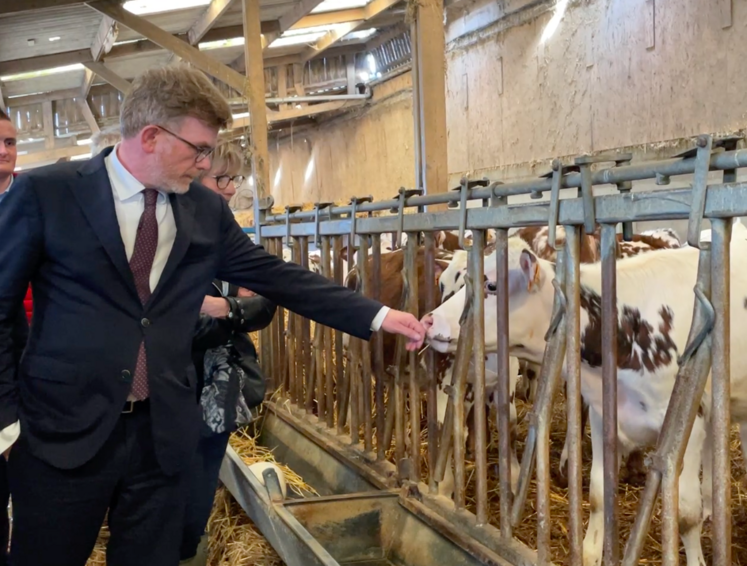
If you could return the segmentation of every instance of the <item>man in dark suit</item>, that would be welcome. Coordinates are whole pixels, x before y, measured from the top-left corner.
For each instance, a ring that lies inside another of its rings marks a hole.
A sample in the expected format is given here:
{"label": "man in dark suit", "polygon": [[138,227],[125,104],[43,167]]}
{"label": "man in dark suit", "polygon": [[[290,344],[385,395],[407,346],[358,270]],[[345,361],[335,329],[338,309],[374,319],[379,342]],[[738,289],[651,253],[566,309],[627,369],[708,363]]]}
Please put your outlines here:
{"label": "man in dark suit", "polygon": [[[231,120],[230,108],[215,86],[201,73],[183,65],[149,70],[135,80],[121,110],[122,142],[85,162],[62,163],[34,170],[19,177],[0,212],[0,406],[0,428],[20,427],[20,435],[10,449],[8,460],[14,523],[10,555],[14,566],[84,566],[107,511],[111,537],[108,545],[107,566],[176,566],[184,502],[184,471],[196,449],[200,416],[196,402],[196,378],[189,351],[205,290],[215,278],[242,286],[310,319],[366,340],[378,328],[407,336],[410,351],[422,345],[424,328],[412,315],[392,310],[332,283],[316,274],[266,253],[244,234],[222,198],[191,180],[208,168],[219,130]],[[15,363],[8,346],[13,320],[30,280],[34,294],[34,321],[15,381]]]}
{"label": "man in dark suit", "polygon": [[[0,207],[10,190],[16,177],[15,169],[17,154],[17,132],[7,114],[0,107]],[[7,553],[9,533],[9,526],[8,505],[10,497],[7,473],[7,465],[5,459],[0,459],[0,566],[6,566],[8,558]],[[28,336],[28,324],[25,308],[19,308],[15,320],[11,336],[12,355],[15,362],[19,361]],[[14,431],[9,431],[11,439]]]}

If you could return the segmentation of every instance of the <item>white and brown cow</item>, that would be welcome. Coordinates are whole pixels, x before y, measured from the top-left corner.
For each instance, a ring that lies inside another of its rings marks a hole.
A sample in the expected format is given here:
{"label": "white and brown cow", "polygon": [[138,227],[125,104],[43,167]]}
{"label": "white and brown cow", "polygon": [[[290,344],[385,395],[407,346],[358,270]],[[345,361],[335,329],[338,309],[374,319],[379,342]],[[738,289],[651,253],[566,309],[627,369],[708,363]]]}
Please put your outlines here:
{"label": "white and brown cow", "polygon": [[[677,358],[684,351],[691,325],[699,254],[697,249],[686,246],[619,260],[617,265],[618,351],[618,438],[622,456],[637,448],[654,446],[657,441],[678,371]],[[590,409],[593,457],[590,487],[591,515],[583,546],[585,566],[595,566],[601,563],[604,519],[603,496],[602,387],[601,362],[601,263],[581,264],[581,392]],[[540,364],[545,349],[544,334],[549,325],[554,297],[551,281],[555,277],[554,264],[536,256],[521,239],[511,237],[509,247],[509,347],[512,354]],[[708,386],[686,448],[679,489],[679,525],[689,566],[705,565],[700,538],[702,521],[710,512],[710,466],[704,466],[705,514],[701,494],[700,473],[702,449],[710,450],[711,442],[705,442],[709,415]],[[747,291],[747,264],[739,260],[747,255],[747,230],[736,225],[732,239],[730,326],[732,419],[741,425],[747,422],[747,334],[741,331],[747,322],[744,296]],[[464,304],[463,289],[425,318],[428,344],[440,352],[452,352],[455,348],[460,329],[458,321]],[[485,316],[486,350],[494,351],[497,343],[496,298],[496,271],[494,263],[486,262],[484,289],[486,294]]]}

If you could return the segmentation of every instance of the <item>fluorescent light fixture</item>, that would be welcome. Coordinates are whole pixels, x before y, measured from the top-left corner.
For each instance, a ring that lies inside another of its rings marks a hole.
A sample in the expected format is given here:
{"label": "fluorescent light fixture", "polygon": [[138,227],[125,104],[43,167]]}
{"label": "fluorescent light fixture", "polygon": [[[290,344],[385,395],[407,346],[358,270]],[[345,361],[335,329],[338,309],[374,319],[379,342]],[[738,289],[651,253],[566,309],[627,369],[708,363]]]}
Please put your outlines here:
{"label": "fluorescent light fixture", "polygon": [[250,175],[248,178],[248,182],[249,186],[254,186],[254,179],[253,175]]}
{"label": "fluorescent light fixture", "polygon": [[77,140],[76,143],[79,146],[89,145],[92,143],[92,139],[88,138],[88,139]]}
{"label": "fluorescent light fixture", "polygon": [[314,9],[313,9],[311,13],[318,13],[350,9],[365,7],[369,3],[368,0],[325,0]]}
{"label": "fluorescent light fixture", "polygon": [[233,114],[232,116],[233,120],[236,120],[249,117],[249,112],[244,112],[242,113]]}
{"label": "fluorescent light fixture", "polygon": [[167,12],[205,6],[209,4],[211,0],[131,0],[124,3],[123,8],[134,14],[141,15]]}
{"label": "fluorescent light fixture", "polygon": [[17,145],[28,144],[40,142],[46,140],[46,138],[36,138],[30,137],[32,138],[28,138],[21,140],[17,140]]}
{"label": "fluorescent light fixture", "polygon": [[346,41],[353,40],[360,40],[365,39],[371,36],[377,32],[377,28],[369,28],[369,29],[351,32],[344,38]]}
{"label": "fluorescent light fixture", "polygon": [[60,40],[62,38],[59,36],[54,36],[47,39],[51,42],[55,42]]}
{"label": "fluorescent light fixture", "polygon": [[92,154],[91,153],[87,153],[85,154],[84,154],[73,156],[69,159],[74,160],[83,160],[91,158]]}
{"label": "fluorescent light fixture", "polygon": [[7,82],[19,80],[31,79],[41,77],[73,71],[83,70],[84,66],[79,63],[70,65],[52,68],[39,71],[30,72],[4,76],[0,76],[0,81]]}
{"label": "fluorescent light fixture", "polygon": [[245,42],[245,37],[238,37],[224,40],[220,40],[209,42],[203,42],[198,45],[201,51],[223,48],[238,46],[243,46]]}

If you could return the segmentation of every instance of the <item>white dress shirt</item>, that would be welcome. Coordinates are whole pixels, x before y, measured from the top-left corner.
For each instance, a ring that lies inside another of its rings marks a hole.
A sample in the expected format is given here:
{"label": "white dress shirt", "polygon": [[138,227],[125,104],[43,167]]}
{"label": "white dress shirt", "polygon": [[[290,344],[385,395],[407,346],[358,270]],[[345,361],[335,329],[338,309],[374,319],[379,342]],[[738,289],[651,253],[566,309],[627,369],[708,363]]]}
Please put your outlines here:
{"label": "white dress shirt", "polygon": [[[117,156],[119,145],[118,143],[105,159],[105,165],[112,188],[116,214],[128,262],[133,254],[138,225],[144,208],[144,196],[142,192],[145,188],[124,166]],[[150,284],[151,292],[155,289],[166,264],[175,240],[177,230],[172,208],[167,194],[159,190],[156,205],[156,216],[158,224],[158,244],[150,275]],[[6,451],[17,439],[20,434],[20,424],[18,421],[0,431],[0,453]],[[378,331],[390,309],[385,306],[377,314],[371,325],[371,331]],[[131,394],[127,400],[136,400]]]}

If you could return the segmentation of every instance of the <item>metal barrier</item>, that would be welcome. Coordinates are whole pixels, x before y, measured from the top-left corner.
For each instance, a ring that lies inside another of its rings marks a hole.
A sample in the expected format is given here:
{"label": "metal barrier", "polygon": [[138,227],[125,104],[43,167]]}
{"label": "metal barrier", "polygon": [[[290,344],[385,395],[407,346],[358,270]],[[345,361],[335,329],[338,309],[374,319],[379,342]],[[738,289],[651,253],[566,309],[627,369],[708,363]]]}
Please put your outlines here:
{"label": "metal barrier", "polygon": [[[402,337],[392,342],[378,332],[371,343],[351,338],[344,348],[343,334],[315,324],[311,341],[311,323],[290,312],[287,323],[282,309],[261,337],[262,362],[276,390],[271,406],[298,414],[305,412],[310,426],[350,443],[363,467],[393,462],[391,487],[402,486],[401,503],[465,546],[476,540],[513,564],[551,564],[551,524],[550,495],[550,417],[561,377],[565,377],[569,468],[567,532],[570,565],[585,565],[582,501],[582,371],[581,238],[601,227],[601,367],[603,398],[602,430],[604,501],[592,501],[592,510],[604,506],[603,564],[637,564],[648,535],[655,502],[661,493],[663,564],[679,563],[679,475],[693,424],[699,414],[710,415],[713,453],[713,564],[731,564],[730,385],[730,258],[731,218],[747,215],[747,183],[736,183],[736,168],[747,166],[747,151],[735,149],[735,139],[717,140],[701,135],[693,151],[665,161],[632,163],[629,155],[609,155],[594,159],[578,158],[575,169],[555,162],[551,174],[533,181],[472,188],[466,179],[458,192],[426,196],[401,190],[393,201],[353,200],[349,206],[318,205],[314,211],[261,214],[257,234],[269,252],[282,257],[283,238],[292,246],[294,261],[308,268],[309,237],[321,248],[322,275],[341,283],[350,275],[358,291],[376,299],[391,298],[392,273],[385,288],[381,280],[383,265],[400,265],[402,290],[394,307],[423,316],[440,302],[435,276],[436,230],[459,230],[461,245],[466,245],[465,230],[473,230],[466,279],[467,292],[450,384],[439,384],[439,362],[433,348],[407,354]],[[624,224],[623,240],[631,239],[633,221],[689,219],[688,244],[700,248],[692,325],[651,463],[633,530],[621,557],[618,512],[618,387],[617,224]],[[512,493],[510,410],[511,394],[509,327],[509,229],[529,226],[549,226],[552,247],[562,225],[566,241],[558,250],[554,281],[555,299],[525,445],[517,489]],[[493,401],[497,414],[500,509],[488,508],[488,439],[486,434],[485,301],[488,294],[497,298],[497,336],[498,382]],[[670,176],[694,174],[692,187],[631,193],[631,182],[652,179],[666,185]],[[474,465],[465,466],[466,396],[470,393],[474,406]],[[495,229],[496,280],[489,290],[484,284],[487,229]],[[536,549],[517,542],[512,531],[526,520],[536,523]],[[405,248],[384,255],[379,247],[382,233],[407,234]],[[548,201],[508,205],[508,196],[551,193]],[[453,468],[453,506],[437,494]],[[701,402],[712,365],[712,407],[704,411]],[[423,212],[427,205],[460,202],[461,208],[437,213]],[[536,514],[525,514],[531,480],[536,480]],[[709,246],[699,242],[703,218],[711,220],[712,236]],[[475,513],[465,512],[470,477],[474,477]],[[617,185],[618,194],[593,196],[594,185]],[[724,171],[723,183],[706,186],[708,171]],[[440,394],[449,396],[440,427],[436,410]],[[577,198],[560,199],[561,188],[578,188]],[[346,238],[351,269],[344,269],[341,253]],[[468,200],[483,200],[483,207],[466,208]],[[396,214],[374,217],[370,214],[389,211]],[[390,254],[400,254],[399,263],[390,261]],[[600,162],[615,163],[611,168],[598,167]],[[402,214],[414,206],[417,213]],[[428,447],[422,460],[421,445]]]}

